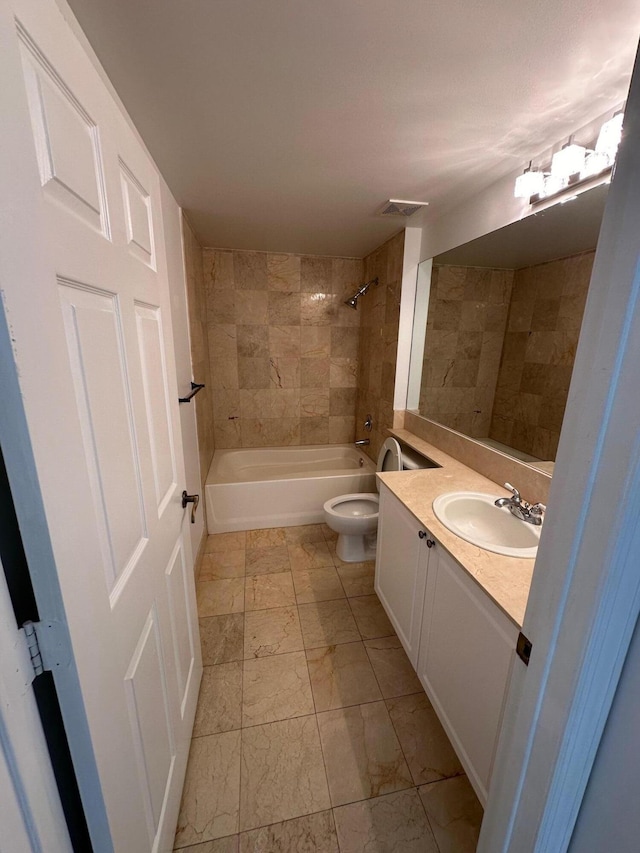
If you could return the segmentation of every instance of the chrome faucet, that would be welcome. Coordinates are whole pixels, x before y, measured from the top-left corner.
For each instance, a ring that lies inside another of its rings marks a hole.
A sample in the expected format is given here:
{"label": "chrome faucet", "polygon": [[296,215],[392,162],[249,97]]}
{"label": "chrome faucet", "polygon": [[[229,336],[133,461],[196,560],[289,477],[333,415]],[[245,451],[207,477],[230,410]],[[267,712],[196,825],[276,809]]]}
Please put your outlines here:
{"label": "chrome faucet", "polygon": [[499,498],[494,502],[496,507],[507,507],[514,516],[526,522],[536,525],[541,525],[543,515],[546,510],[546,506],[540,502],[533,505],[522,499],[518,490],[508,483],[504,483],[505,487],[512,492],[512,496]]}
{"label": "chrome faucet", "polygon": [[370,445],[370,439],[368,438],[363,438],[365,439],[356,440],[355,442],[355,446],[357,447],[366,446]]}

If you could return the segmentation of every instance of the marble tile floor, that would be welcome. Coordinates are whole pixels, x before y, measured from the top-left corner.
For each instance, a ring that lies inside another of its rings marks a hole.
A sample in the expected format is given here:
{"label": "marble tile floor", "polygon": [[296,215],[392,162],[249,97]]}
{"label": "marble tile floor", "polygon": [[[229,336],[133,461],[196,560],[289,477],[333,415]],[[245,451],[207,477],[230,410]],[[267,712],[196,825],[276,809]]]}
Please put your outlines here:
{"label": "marble tile floor", "polygon": [[345,564],[335,555],[335,535],[325,524],[210,535],[198,571],[197,592],[204,670],[175,844],[180,853],[474,853],[483,811],[373,589],[374,563]]}

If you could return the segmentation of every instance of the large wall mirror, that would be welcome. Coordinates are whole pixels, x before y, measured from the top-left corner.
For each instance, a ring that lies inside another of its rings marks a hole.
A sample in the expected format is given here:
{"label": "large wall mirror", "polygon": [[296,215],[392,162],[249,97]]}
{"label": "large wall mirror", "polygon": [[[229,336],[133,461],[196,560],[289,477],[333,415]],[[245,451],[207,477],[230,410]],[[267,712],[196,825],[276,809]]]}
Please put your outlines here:
{"label": "large wall mirror", "polygon": [[427,418],[462,433],[550,473],[553,468],[608,186],[604,184],[434,258],[420,265],[413,338],[412,364],[408,408]]}

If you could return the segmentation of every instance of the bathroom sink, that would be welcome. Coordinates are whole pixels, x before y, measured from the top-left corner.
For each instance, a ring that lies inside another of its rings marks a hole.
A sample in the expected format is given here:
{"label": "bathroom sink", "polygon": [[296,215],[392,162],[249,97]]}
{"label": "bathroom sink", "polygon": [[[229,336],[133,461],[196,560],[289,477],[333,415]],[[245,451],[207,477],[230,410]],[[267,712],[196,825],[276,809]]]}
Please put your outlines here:
{"label": "bathroom sink", "polygon": [[439,521],[452,532],[463,539],[479,547],[502,555],[526,558],[535,558],[539,541],[541,526],[536,526],[523,521],[512,515],[507,508],[496,507],[494,503],[497,496],[474,492],[454,492],[441,495],[433,501],[433,510]]}

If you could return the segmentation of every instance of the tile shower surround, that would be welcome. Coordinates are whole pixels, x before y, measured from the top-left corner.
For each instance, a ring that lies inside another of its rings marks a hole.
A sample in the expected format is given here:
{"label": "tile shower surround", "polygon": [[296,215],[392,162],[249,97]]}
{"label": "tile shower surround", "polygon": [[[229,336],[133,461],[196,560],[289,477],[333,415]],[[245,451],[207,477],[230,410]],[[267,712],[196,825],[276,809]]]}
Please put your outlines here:
{"label": "tile shower surround", "polygon": [[593,251],[517,270],[497,270],[455,266],[433,266],[419,409],[429,418],[472,437],[489,437],[543,460],[555,459],[594,257]]}
{"label": "tile shower surround", "polygon": [[495,439],[544,460],[555,459],[595,255],[594,250],[555,261],[516,271],[489,436]]}
{"label": "tile shower surround", "polygon": [[185,853],[279,853],[296,850],[320,853],[359,853],[369,849],[384,853],[473,853],[483,812],[454,752],[374,592],[373,563],[345,564],[335,555],[335,535],[325,524],[211,535],[200,563],[197,587],[204,669],[175,845]]}
{"label": "tile shower surround", "polygon": [[342,303],[363,281],[363,261],[355,259],[204,248],[203,253],[206,290],[206,310],[212,389],[213,426],[216,448],[348,443],[354,440],[356,389],[360,314]]}
{"label": "tile shower surround", "polygon": [[[400,311],[400,303],[404,246],[404,230],[379,247],[364,259],[364,281],[377,277],[380,284],[371,288],[367,295],[359,301],[358,310],[361,314],[360,340],[358,362],[356,418],[356,438],[370,437],[370,446],[363,448],[375,462],[380,448],[386,437],[386,430],[393,427],[393,406]],[[362,428],[368,414],[373,417],[373,431],[368,435]]]}
{"label": "tile shower surround", "polygon": [[421,383],[419,409],[435,421],[474,437],[487,437],[489,432],[514,275],[513,271],[456,266],[434,266],[432,272]]}

